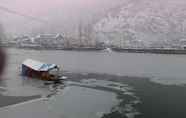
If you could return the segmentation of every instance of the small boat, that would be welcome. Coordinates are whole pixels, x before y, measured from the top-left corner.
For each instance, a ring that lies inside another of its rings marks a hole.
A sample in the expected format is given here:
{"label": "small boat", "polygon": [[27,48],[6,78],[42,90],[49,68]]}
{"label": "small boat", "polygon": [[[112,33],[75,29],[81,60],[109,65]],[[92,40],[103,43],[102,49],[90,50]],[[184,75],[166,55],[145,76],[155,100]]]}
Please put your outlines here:
{"label": "small boat", "polygon": [[43,80],[52,81],[58,80],[60,78],[59,73],[60,69],[59,66],[55,64],[51,64],[43,63],[42,62],[30,59],[26,59],[22,64],[22,73],[21,71],[22,76],[26,76],[34,78],[38,78]]}

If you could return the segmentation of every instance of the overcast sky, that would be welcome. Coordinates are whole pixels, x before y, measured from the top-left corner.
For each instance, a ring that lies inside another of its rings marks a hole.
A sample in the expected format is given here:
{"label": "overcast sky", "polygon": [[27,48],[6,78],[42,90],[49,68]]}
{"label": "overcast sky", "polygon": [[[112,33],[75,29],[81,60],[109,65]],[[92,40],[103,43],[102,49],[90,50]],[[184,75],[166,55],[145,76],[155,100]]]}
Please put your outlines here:
{"label": "overcast sky", "polygon": [[[98,16],[103,13],[109,9],[118,5],[119,1],[124,1],[122,0],[0,0],[0,5],[8,8],[15,11],[32,16],[36,17],[39,19],[43,19],[48,21],[50,26],[53,25],[58,25],[59,28],[63,27],[66,30],[70,30],[74,28],[70,28],[77,24],[80,20],[87,20],[92,18]],[[8,33],[26,33],[33,29],[33,28],[42,26],[43,24],[33,21],[26,19],[26,18],[11,14],[5,12],[0,10],[0,20],[3,25]]]}

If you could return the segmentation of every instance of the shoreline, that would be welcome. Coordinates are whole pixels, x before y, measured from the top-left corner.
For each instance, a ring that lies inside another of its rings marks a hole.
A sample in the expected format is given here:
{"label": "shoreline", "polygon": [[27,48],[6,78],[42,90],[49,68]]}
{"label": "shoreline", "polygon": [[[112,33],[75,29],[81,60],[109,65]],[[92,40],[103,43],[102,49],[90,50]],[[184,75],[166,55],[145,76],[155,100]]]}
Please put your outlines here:
{"label": "shoreline", "polygon": [[[110,48],[110,51],[114,52],[123,53],[136,53],[151,54],[166,54],[181,55],[186,55],[186,49],[155,49],[157,48],[151,49],[138,49],[128,48],[124,49],[116,48]],[[81,52],[86,51],[84,52],[89,51],[98,52],[103,51],[107,51],[106,48],[50,48],[38,47],[40,48],[36,47],[14,47],[6,46],[2,46],[3,48],[7,49],[11,48],[9,49],[22,49],[29,50],[44,51],[44,50],[51,51],[60,51],[58,50],[65,51],[83,51]]]}
{"label": "shoreline", "polygon": [[184,54],[185,55],[186,54],[186,50],[184,49],[126,49],[112,48],[112,50],[116,52],[131,53],[142,53],[157,54],[174,54],[178,55],[181,54],[179,55]]}

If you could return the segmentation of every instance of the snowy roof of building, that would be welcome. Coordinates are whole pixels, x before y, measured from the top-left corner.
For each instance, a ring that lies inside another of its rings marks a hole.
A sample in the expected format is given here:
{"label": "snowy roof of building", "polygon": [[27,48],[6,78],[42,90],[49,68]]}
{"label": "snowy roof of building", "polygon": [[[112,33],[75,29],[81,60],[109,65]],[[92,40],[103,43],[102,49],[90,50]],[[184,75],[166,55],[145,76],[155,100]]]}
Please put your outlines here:
{"label": "snowy roof of building", "polygon": [[58,66],[55,64],[48,64],[40,62],[35,60],[30,59],[26,59],[28,60],[25,60],[22,64],[36,71],[47,71],[51,69],[55,68]]}
{"label": "snowy roof of building", "polygon": [[63,37],[63,35],[61,34],[41,34],[35,37],[38,38],[50,38]]}
{"label": "snowy roof of building", "polygon": [[63,38],[63,35],[62,34],[58,34],[57,33],[56,38],[61,37]]}

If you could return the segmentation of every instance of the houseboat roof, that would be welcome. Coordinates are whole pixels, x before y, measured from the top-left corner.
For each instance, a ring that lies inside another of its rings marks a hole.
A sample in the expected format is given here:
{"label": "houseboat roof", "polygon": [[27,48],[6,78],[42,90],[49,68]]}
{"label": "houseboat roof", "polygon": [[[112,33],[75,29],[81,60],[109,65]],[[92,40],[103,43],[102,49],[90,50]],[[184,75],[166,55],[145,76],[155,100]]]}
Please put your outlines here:
{"label": "houseboat roof", "polygon": [[27,59],[21,64],[24,65],[36,71],[47,71],[54,68],[59,67],[55,64],[51,64],[43,63],[42,62],[30,59]]}

